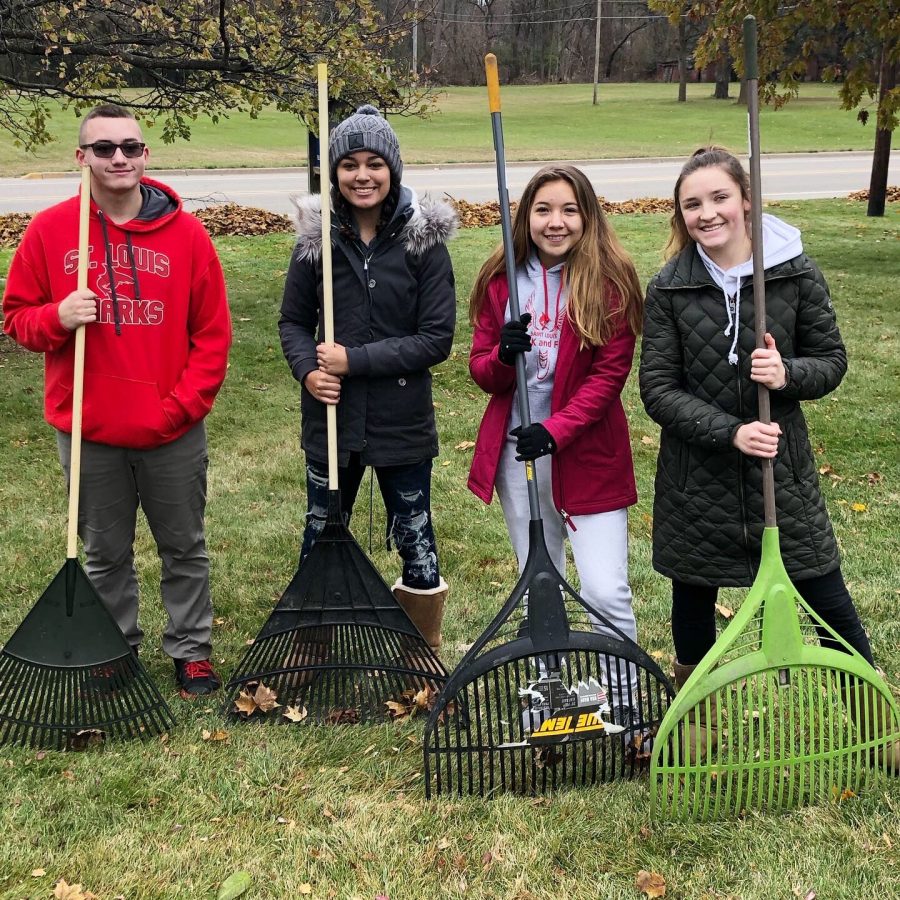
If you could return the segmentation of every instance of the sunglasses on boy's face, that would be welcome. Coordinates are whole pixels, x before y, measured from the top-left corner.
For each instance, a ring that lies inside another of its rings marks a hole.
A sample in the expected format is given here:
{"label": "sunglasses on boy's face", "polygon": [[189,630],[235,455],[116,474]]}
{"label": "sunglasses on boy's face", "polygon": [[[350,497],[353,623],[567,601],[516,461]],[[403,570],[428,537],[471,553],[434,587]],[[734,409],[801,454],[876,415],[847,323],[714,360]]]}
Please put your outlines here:
{"label": "sunglasses on boy's face", "polygon": [[80,145],[81,150],[86,150],[91,149],[96,157],[103,159],[109,159],[113,158],[117,150],[121,150],[123,155],[127,158],[136,158],[142,155],[146,146],[145,143],[133,140],[125,141],[121,143],[100,140],[89,144]]}

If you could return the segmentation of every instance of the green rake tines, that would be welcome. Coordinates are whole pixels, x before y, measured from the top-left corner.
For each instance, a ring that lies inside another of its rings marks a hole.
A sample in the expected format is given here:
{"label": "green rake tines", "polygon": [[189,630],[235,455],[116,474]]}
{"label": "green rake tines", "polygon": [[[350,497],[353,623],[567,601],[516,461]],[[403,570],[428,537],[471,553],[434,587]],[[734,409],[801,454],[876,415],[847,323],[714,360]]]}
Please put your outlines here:
{"label": "green rake tines", "polygon": [[[676,697],[661,724],[651,755],[651,815],[674,819],[708,820],[738,815],[747,810],[779,810],[846,796],[846,791],[858,792],[868,769],[877,764],[887,773],[892,743],[900,738],[900,712],[887,687],[870,664],[824,623],[795,591],[780,560],[777,529],[765,528],[760,572],[741,609]],[[718,739],[715,748],[701,749],[700,730],[692,727],[703,713],[708,723],[718,703]],[[831,647],[817,645],[823,635]],[[798,608],[810,618],[801,623]]]}

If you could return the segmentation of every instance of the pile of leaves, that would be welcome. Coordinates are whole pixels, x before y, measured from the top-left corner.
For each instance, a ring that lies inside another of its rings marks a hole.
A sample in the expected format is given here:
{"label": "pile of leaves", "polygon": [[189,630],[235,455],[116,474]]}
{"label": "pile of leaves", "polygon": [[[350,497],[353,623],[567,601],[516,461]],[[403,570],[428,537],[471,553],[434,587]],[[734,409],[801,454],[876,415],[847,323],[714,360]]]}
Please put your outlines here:
{"label": "pile of leaves", "polygon": [[[462,228],[490,226],[500,224],[499,202],[495,201],[476,203],[449,198],[449,202],[456,209]],[[673,202],[671,198],[657,198],[649,197],[617,202],[606,200],[603,196],[598,196],[598,201],[607,215],[663,213],[672,212]],[[511,212],[515,212],[517,204],[511,202]]]}
{"label": "pile of leaves", "polygon": [[[900,202],[900,186],[896,185],[887,186],[886,193],[886,202]],[[848,199],[858,201],[868,201],[869,197],[869,189],[865,189],[853,192],[848,195]]]}
{"label": "pile of leaves", "polygon": [[13,247],[17,246],[21,239],[27,226],[30,222],[32,218],[31,214],[14,213],[10,214],[0,215],[0,247]]}
{"label": "pile of leaves", "polygon": [[290,232],[294,230],[291,220],[286,216],[255,207],[247,207],[232,203],[209,206],[193,213],[204,225],[209,234],[214,237],[229,235],[251,236],[265,234]]}

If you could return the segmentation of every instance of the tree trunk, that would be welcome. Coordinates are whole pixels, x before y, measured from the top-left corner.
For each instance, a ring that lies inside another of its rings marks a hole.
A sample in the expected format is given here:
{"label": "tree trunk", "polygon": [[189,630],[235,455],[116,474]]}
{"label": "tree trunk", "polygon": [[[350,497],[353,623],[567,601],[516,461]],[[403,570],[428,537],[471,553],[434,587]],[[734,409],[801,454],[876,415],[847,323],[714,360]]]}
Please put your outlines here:
{"label": "tree trunk", "polygon": [[747,106],[748,102],[746,77],[740,81],[739,96],[737,100],[737,105]]}
{"label": "tree trunk", "polygon": [[680,16],[678,26],[678,49],[679,55],[678,59],[679,79],[678,102],[686,102],[687,70],[687,48],[686,29],[684,18]]}
{"label": "tree trunk", "polygon": [[[892,134],[891,130],[878,128],[876,132],[868,199],[867,216],[880,217],[884,215],[885,209]],[[882,48],[879,95],[879,109],[885,103],[887,95],[896,86],[897,64],[890,62],[887,46]]]}
{"label": "tree trunk", "polygon": [[731,58],[724,43],[720,49],[720,55],[717,61],[716,72],[716,77],[714,99],[729,99],[729,88],[731,64]]}

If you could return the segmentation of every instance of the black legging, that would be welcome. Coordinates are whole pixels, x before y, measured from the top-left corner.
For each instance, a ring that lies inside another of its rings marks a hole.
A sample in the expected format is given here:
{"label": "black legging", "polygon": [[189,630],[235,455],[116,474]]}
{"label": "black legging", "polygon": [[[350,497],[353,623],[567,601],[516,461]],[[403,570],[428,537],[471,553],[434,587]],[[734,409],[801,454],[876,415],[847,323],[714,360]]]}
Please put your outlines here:
{"label": "black legging", "polygon": [[[692,585],[672,579],[672,633],[678,661],[685,666],[699,663],[716,640],[715,609],[718,593],[718,587]],[[870,644],[843,579],[840,568],[827,574],[793,583],[798,592],[810,606],[831,628],[874,665]],[[842,649],[840,644],[829,638],[822,628],[817,628],[822,646]]]}

